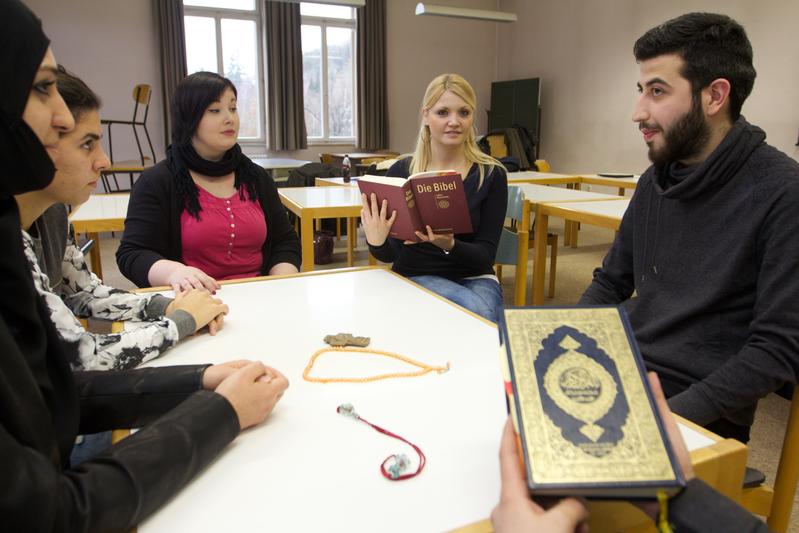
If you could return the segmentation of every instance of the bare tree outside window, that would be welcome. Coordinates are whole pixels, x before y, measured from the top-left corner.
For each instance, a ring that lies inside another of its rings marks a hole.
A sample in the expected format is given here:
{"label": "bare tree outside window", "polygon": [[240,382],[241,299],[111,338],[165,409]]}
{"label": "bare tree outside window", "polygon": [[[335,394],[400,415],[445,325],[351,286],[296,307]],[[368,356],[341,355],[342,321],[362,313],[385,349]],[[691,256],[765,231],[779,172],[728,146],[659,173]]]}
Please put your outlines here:
{"label": "bare tree outside window", "polygon": [[240,121],[239,139],[257,141],[263,140],[264,106],[261,79],[261,53],[262,47],[259,43],[259,17],[254,0],[184,0],[187,59],[188,72],[209,71],[219,73],[232,81],[238,92],[237,105]]}
{"label": "bare tree outside window", "polygon": [[305,116],[309,140],[316,141],[355,142],[355,95],[354,86],[355,12],[353,8],[302,2],[301,6]]}

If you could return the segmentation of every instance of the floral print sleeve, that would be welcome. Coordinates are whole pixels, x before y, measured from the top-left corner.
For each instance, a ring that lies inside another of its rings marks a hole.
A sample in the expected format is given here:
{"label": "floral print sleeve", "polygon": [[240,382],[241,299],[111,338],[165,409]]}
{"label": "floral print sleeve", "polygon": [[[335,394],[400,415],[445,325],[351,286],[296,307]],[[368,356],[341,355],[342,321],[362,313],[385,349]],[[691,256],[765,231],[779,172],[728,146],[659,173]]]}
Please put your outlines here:
{"label": "floral print sleeve", "polygon": [[[63,297],[51,291],[49,279],[40,269],[35,254],[31,237],[23,230],[22,235],[25,251],[37,291],[43,298],[58,332],[66,343],[75,345],[77,349],[77,360],[69,362],[74,370],[118,370],[131,368],[159,356],[179,340],[178,326],[168,318],[155,319],[148,316],[148,307],[167,307],[152,296],[142,296],[105,286],[101,280],[88,271],[82,254],[73,243],[68,244],[63,265],[63,281],[59,289]],[[144,320],[144,325],[133,330],[110,334],[97,334],[85,331],[75,315],[113,320]]]}

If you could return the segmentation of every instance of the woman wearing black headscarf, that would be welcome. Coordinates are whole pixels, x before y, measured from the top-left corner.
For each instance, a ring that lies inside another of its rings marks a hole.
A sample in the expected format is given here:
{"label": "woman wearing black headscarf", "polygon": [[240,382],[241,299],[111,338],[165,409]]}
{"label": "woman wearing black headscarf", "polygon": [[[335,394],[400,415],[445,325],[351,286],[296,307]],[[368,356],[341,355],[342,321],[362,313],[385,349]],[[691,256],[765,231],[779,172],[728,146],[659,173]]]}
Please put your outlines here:
{"label": "woman wearing black headscarf", "polygon": [[[0,6],[0,160],[0,356],[0,478],[6,487],[0,494],[0,525],[7,531],[65,531],[126,530],[138,523],[178,490],[242,430],[265,419],[288,384],[280,373],[259,363],[239,362],[212,366],[202,365],[120,372],[70,373],[65,345],[60,342],[42,300],[36,295],[23,253],[18,210],[12,196],[44,187],[52,180],[58,155],[53,147],[60,133],[75,125],[55,86],[55,60],[37,18],[19,0],[3,0]],[[72,471],[68,457],[76,435],[121,427],[141,427],[145,428]]]}

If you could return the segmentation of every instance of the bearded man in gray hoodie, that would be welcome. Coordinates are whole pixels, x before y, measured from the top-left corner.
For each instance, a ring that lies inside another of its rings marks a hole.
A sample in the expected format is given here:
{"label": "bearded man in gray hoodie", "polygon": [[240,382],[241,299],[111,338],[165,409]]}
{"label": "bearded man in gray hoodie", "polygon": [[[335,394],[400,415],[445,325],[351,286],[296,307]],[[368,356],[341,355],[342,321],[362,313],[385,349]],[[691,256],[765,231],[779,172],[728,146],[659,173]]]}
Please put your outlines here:
{"label": "bearded man in gray hoodie", "polygon": [[642,133],[653,165],[643,174],[612,246],[581,300],[581,304],[624,304],[648,369],[658,372],[672,411],[726,437],[747,441],[758,399],[784,386],[796,384],[799,371],[799,163],[765,143],[765,133],[741,117],[741,106],[752,90],[756,73],[752,63],[752,47],[742,26],[725,15],[691,13],[671,20],[646,32],[634,45],[634,54],[639,65],[639,97],[632,117]]}

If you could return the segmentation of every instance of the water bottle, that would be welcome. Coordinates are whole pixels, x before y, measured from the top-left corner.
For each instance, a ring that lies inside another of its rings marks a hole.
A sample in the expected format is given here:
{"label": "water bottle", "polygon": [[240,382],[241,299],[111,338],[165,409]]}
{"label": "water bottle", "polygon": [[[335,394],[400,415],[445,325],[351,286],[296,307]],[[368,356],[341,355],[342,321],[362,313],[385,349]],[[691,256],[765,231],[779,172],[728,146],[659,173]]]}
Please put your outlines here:
{"label": "water bottle", "polygon": [[350,160],[348,154],[345,154],[342,163],[342,171],[343,181],[346,183],[350,182],[351,178],[351,165]]}

